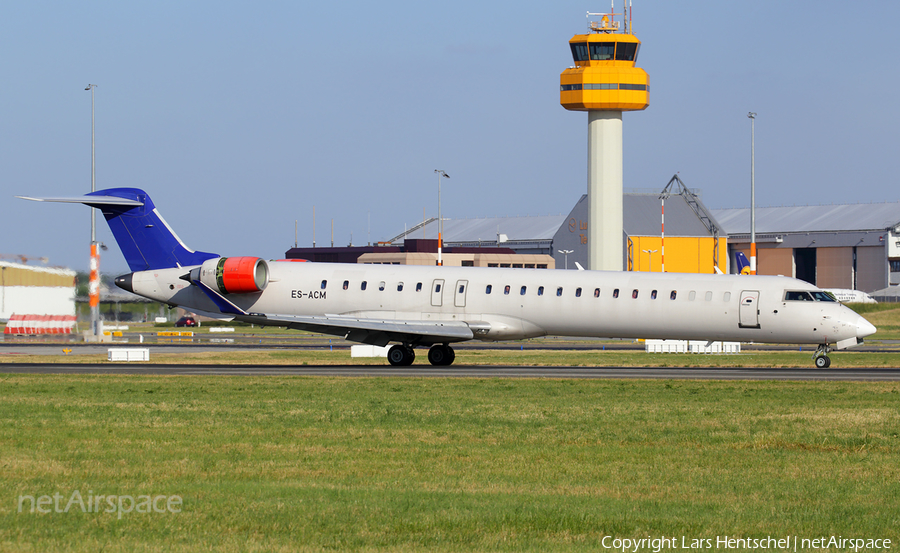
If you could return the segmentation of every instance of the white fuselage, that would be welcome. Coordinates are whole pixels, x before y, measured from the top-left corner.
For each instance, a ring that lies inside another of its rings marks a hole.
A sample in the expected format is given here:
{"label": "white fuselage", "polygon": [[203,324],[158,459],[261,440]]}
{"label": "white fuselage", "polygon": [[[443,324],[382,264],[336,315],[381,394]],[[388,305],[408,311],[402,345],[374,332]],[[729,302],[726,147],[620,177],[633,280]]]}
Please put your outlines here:
{"label": "white fuselage", "polygon": [[[479,340],[505,340],[550,335],[621,338],[694,339],[774,343],[830,344],[871,334],[876,329],[858,314],[834,301],[785,301],[786,290],[819,290],[806,282],[787,277],[525,269],[269,262],[269,283],[263,292],[227,295],[229,300],[247,312],[311,316],[341,315],[368,319],[407,321],[454,321],[468,323]],[[203,292],[182,278],[191,267],[133,273],[133,292],[164,303],[213,314],[220,310]]]}

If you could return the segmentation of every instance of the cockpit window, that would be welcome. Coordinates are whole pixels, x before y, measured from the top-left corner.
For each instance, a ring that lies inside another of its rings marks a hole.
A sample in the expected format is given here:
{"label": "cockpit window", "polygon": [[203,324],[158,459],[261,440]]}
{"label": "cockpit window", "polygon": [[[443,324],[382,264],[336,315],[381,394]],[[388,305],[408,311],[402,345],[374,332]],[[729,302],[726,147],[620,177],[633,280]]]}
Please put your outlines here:
{"label": "cockpit window", "polygon": [[816,301],[831,302],[836,302],[835,298],[827,292],[821,291],[814,291],[810,293]]}
{"label": "cockpit window", "polygon": [[786,291],[784,297],[785,301],[812,301],[831,302],[835,302],[835,299],[827,293],[823,291]]}
{"label": "cockpit window", "polygon": [[574,61],[577,62],[588,61],[588,47],[586,43],[574,43],[570,45]]}

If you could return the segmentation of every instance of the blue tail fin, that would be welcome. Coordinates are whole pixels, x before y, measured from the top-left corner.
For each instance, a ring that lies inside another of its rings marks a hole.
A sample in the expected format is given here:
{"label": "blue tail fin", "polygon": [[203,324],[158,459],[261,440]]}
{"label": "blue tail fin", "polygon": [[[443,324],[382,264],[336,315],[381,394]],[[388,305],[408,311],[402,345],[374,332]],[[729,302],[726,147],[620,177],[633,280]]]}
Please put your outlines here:
{"label": "blue tail fin", "polygon": [[743,275],[750,274],[750,264],[743,252],[737,251],[735,254],[737,266],[737,272]]}
{"label": "blue tail fin", "polygon": [[198,265],[211,258],[218,257],[217,254],[190,250],[179,238],[158,212],[146,191],[134,188],[113,188],[97,191],[77,198],[24,198],[34,200],[73,203],[82,203],[101,210],[132,272]]}

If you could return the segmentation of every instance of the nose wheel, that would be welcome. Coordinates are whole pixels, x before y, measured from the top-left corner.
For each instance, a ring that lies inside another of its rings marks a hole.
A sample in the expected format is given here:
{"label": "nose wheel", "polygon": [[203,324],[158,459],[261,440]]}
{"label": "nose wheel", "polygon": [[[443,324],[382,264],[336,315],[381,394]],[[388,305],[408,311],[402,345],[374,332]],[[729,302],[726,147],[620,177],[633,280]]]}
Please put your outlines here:
{"label": "nose wheel", "polygon": [[830,367],[831,361],[827,354],[831,351],[827,344],[820,344],[817,349],[813,357],[816,368],[826,368]]}

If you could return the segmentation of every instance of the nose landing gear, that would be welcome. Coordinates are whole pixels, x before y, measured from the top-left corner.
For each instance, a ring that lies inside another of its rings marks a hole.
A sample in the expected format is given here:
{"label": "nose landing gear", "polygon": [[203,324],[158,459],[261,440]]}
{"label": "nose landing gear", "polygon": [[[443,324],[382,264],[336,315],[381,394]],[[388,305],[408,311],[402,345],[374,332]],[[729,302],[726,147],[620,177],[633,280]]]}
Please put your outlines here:
{"label": "nose landing gear", "polygon": [[830,367],[831,361],[827,354],[832,351],[827,344],[820,344],[817,348],[813,356],[814,363],[817,368],[826,368]]}

